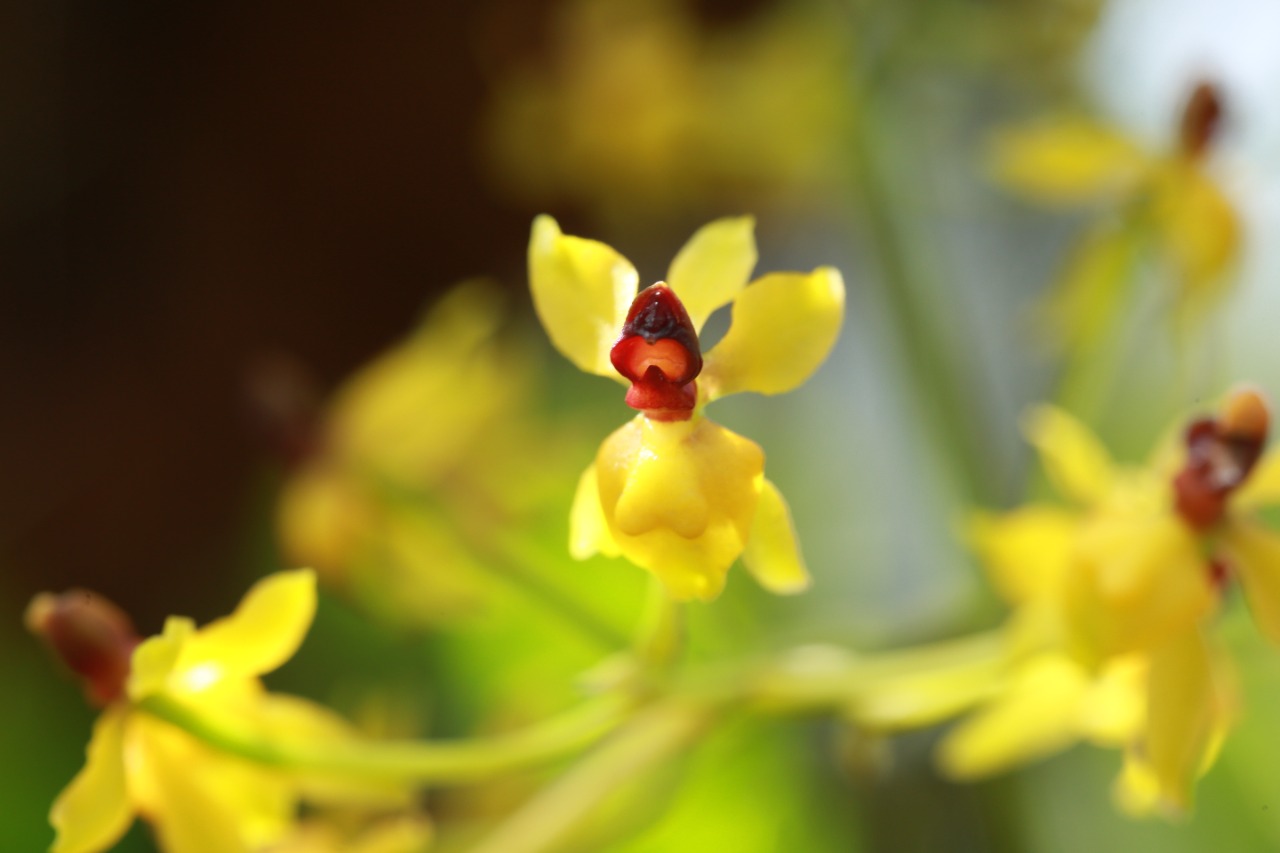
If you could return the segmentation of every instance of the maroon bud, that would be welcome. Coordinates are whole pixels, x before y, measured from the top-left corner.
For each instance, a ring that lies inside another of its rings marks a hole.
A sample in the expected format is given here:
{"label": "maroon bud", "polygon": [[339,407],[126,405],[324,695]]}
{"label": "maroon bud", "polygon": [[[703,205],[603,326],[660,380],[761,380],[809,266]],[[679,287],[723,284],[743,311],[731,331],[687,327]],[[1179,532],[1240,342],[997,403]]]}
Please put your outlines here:
{"label": "maroon bud", "polygon": [[1212,84],[1203,81],[1198,83],[1188,98],[1182,114],[1179,135],[1179,141],[1183,152],[1192,157],[1200,157],[1205,154],[1213,140],[1221,124],[1223,109],[1220,93]]}
{"label": "maroon bud", "polygon": [[683,420],[689,418],[697,400],[695,379],[702,369],[702,360],[696,331],[685,308],[672,290],[664,284],[658,283],[640,292],[631,306],[619,338],[610,352],[611,363],[620,374],[633,383],[626,396],[626,403],[656,420]]}
{"label": "maroon bud", "polygon": [[41,593],[34,598],[27,608],[25,619],[28,629],[46,642],[65,665],[82,678],[90,700],[100,707],[121,698],[130,670],[131,655],[140,640],[128,616],[116,606],[100,596],[84,590],[72,590],[59,595]]}

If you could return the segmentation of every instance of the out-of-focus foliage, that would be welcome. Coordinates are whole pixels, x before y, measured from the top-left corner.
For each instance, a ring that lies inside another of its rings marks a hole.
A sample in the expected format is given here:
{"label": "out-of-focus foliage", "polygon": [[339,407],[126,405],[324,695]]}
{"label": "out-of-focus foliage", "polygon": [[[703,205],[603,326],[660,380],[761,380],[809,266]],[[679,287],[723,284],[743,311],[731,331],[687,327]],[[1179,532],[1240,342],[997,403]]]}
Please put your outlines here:
{"label": "out-of-focus foliage", "polygon": [[766,4],[718,23],[700,18],[693,4],[677,0],[639,3],[628,0],[574,0],[555,8],[545,53],[535,61],[499,66],[486,131],[498,191],[531,200],[537,205],[582,205],[606,217],[629,219],[669,215],[729,202],[748,207],[820,199],[849,172],[843,150],[857,114],[849,73],[854,58],[848,12],[835,4],[816,2]]}

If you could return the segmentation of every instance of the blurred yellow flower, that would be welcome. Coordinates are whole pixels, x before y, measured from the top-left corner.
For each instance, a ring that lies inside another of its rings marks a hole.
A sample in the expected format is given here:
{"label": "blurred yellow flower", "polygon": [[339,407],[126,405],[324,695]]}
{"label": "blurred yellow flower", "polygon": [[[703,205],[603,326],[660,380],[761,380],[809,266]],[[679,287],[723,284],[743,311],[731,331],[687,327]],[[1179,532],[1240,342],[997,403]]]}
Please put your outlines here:
{"label": "blurred yellow flower", "polygon": [[1193,92],[1184,109],[1177,145],[1166,151],[1152,151],[1115,129],[1082,119],[1064,118],[1005,131],[996,137],[991,155],[996,179],[1045,205],[1072,207],[1098,202],[1120,212],[1119,223],[1103,220],[1084,241],[1051,304],[1069,342],[1081,342],[1102,335],[1101,322],[1117,304],[1117,278],[1122,278],[1136,248],[1150,243],[1172,270],[1178,285],[1174,302],[1181,320],[1193,321],[1220,296],[1240,250],[1241,228],[1235,208],[1209,172],[1208,153],[1221,120],[1221,104],[1216,89],[1202,82]]}
{"label": "blurred yellow flower", "polygon": [[529,408],[527,398],[534,383],[534,362],[512,339],[499,333],[503,317],[499,293],[481,282],[471,282],[444,295],[410,337],[362,369],[337,391],[320,426],[319,450],[294,471],[283,490],[278,509],[279,536],[289,561],[314,566],[324,579],[393,622],[415,628],[471,611],[485,596],[485,576],[467,534],[516,519],[538,502],[553,444],[533,431],[531,419],[512,414]]}
{"label": "blurred yellow flower", "polygon": [[735,22],[713,27],[699,21],[691,4],[682,0],[575,0],[558,8],[552,29],[550,56],[540,64],[504,69],[495,86],[485,134],[499,188],[536,201],[584,204],[603,214],[624,217],[686,209],[710,198],[736,198],[742,202],[823,196],[843,172],[854,105],[849,83],[851,39],[840,10],[820,3],[779,4]]}
{"label": "blurred yellow flower", "polygon": [[[347,724],[326,709],[302,699],[266,692],[258,678],[290,659],[306,634],[315,611],[315,577],[309,569],[274,574],[252,587],[233,614],[199,629],[186,617],[169,617],[161,634],[136,644],[124,681],[95,724],[84,767],[56,800],[49,817],[57,832],[53,853],[91,853],[111,847],[139,814],[153,825],[161,847],[170,853],[232,853],[257,850],[291,833],[300,796],[389,806],[405,804],[407,792],[400,787],[292,773],[218,751],[138,706],[158,698],[270,741],[324,744],[356,737]],[[58,614],[63,605],[47,595],[35,599],[27,618],[34,630],[51,638],[68,629]]]}
{"label": "blurred yellow flower", "polygon": [[1193,421],[1180,454],[1162,450],[1148,469],[1117,469],[1098,439],[1066,412],[1044,406],[1028,418],[1028,433],[1056,490],[1076,508],[1034,504],[999,516],[980,516],[973,525],[972,538],[999,591],[1015,608],[1009,629],[1014,665],[1000,696],[949,734],[940,751],[941,766],[953,776],[968,777],[994,772],[1060,749],[1081,738],[1126,748],[1126,765],[1117,789],[1119,802],[1132,811],[1182,812],[1190,806],[1194,780],[1210,763],[1233,718],[1235,701],[1231,668],[1207,634],[1225,585],[1238,577],[1261,630],[1280,642],[1280,539],[1251,516],[1263,504],[1280,502],[1280,454],[1261,458],[1270,418],[1259,393],[1246,389],[1230,395],[1218,417]]}
{"label": "blurred yellow flower", "polygon": [[[836,340],[843,316],[844,286],[838,271],[824,267],[809,273],[771,273],[747,286],[757,258],[751,218],[721,219],[701,228],[674,258],[666,281],[636,294],[639,276],[630,263],[605,244],[562,234],[555,220],[543,215],[534,222],[529,252],[531,287],[536,310],[554,345],[580,369],[628,383],[627,403],[642,412],[608,438],[581,479],[571,515],[571,552],[580,559],[595,554],[620,555],[657,575],[674,599],[713,599],[721,592],[729,566],[739,557],[763,585],[775,592],[801,591],[809,584],[786,504],[777,489],[763,477],[764,454],[756,444],[702,417],[703,406],[723,396],[747,390],[772,395],[796,388],[822,363]],[[703,359],[697,335],[713,310],[732,303],[732,323],[724,338]]]}

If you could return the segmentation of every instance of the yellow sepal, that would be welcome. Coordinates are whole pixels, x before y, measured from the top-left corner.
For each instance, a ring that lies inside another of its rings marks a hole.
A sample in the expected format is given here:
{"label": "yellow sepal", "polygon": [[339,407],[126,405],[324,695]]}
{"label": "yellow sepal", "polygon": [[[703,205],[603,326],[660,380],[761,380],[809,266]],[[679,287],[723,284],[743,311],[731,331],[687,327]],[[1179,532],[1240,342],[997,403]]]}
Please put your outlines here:
{"label": "yellow sepal", "polygon": [[1149,158],[1125,137],[1102,126],[1078,119],[1062,119],[1001,132],[994,140],[991,151],[992,170],[998,181],[1041,202],[1072,206],[1111,195],[1125,194],[1144,178],[1150,166]]}
{"label": "yellow sepal", "polygon": [[767,275],[750,285],[733,303],[731,325],[724,338],[707,354],[701,383],[709,400],[730,394],[747,391],[771,395],[791,390],[804,382],[825,360],[834,345],[842,323],[845,295],[842,277],[834,268],[824,267],[809,273],[776,273]]}
{"label": "yellow sepal", "polygon": [[765,589],[777,594],[796,594],[808,589],[810,581],[788,507],[781,493],[773,483],[764,479],[755,516],[742,558],[745,567]]}
{"label": "yellow sepal", "polygon": [[1082,423],[1064,410],[1043,404],[1032,409],[1024,419],[1024,430],[1029,440],[1038,451],[1047,474],[1057,490],[1063,495],[1084,505],[1091,505],[1101,501],[1107,494],[1114,480],[1112,462],[1105,448],[1095,435]]}
{"label": "yellow sepal", "polygon": [[637,291],[638,275],[633,266],[613,249],[600,242],[564,235],[554,219],[543,214],[534,221],[528,256],[531,291],[536,312],[556,348],[578,367],[586,372],[621,379],[611,365],[609,353],[618,336]]}
{"label": "yellow sepal", "polygon": [[753,217],[746,216],[716,220],[700,228],[677,254],[669,269],[667,283],[681,300],[695,328],[700,331],[709,316],[718,308],[734,300],[747,285],[757,260]]}
{"label": "yellow sepal", "polygon": [[133,809],[127,797],[123,745],[125,710],[121,707],[110,707],[96,721],[88,747],[86,764],[56,799],[50,813],[50,821],[58,834],[50,853],[93,853],[109,848],[125,833],[133,819]]}

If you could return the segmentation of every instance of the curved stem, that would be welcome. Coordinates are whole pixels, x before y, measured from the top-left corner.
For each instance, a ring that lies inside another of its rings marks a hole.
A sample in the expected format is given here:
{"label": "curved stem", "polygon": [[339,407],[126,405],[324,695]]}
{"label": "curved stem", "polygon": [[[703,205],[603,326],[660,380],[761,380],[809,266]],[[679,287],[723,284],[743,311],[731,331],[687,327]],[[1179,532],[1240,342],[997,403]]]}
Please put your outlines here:
{"label": "curved stem", "polygon": [[665,669],[675,661],[683,644],[684,636],[683,612],[680,604],[672,599],[656,576],[650,576],[646,600],[633,646],[637,660],[645,667],[655,670]]}
{"label": "curved stem", "polygon": [[161,694],[149,697],[137,704],[140,709],[183,730],[217,749],[254,761],[295,770],[410,780],[426,784],[467,782],[548,761],[579,750],[600,739],[625,719],[634,703],[630,697],[612,693],[584,703],[561,715],[517,731],[457,741],[352,741],[321,744],[292,742],[269,736],[213,718],[190,705]]}
{"label": "curved stem", "polygon": [[[300,771],[411,781],[427,785],[466,783],[559,758],[586,748],[620,726],[625,726],[616,742],[647,742],[638,732],[652,726],[666,737],[692,738],[715,709],[737,707],[772,716],[836,712],[859,724],[882,731],[927,726],[962,711],[991,694],[999,686],[1008,658],[1001,633],[991,632],[909,649],[862,656],[835,646],[804,646],[771,660],[655,682],[659,695],[641,709],[638,697],[619,691],[601,695],[553,718],[514,732],[454,741],[349,741],[306,743],[264,734],[250,725],[205,712],[190,704],[160,693],[140,701],[136,708],[183,730],[212,747],[255,762]],[[672,602],[665,617],[655,619],[650,653],[672,654]],[[606,746],[600,750],[629,757],[643,751],[640,747]],[[658,759],[645,753],[632,770]],[[623,759],[598,760],[610,768]]]}
{"label": "curved stem", "polygon": [[574,766],[548,787],[532,797],[472,849],[471,853],[539,853],[554,848],[584,822],[607,797],[631,780],[669,758],[698,738],[714,718],[714,706],[686,700],[666,700],[648,709],[629,722],[627,726]]}

